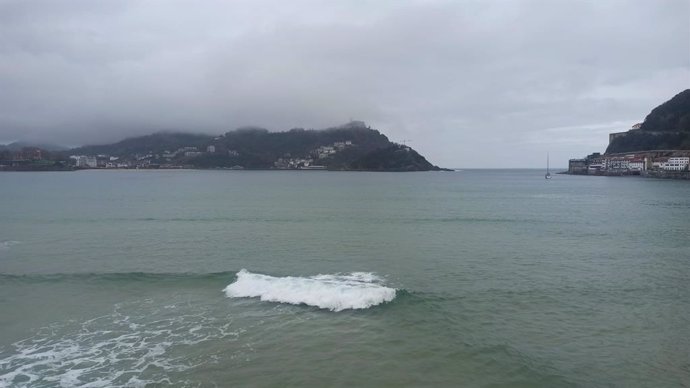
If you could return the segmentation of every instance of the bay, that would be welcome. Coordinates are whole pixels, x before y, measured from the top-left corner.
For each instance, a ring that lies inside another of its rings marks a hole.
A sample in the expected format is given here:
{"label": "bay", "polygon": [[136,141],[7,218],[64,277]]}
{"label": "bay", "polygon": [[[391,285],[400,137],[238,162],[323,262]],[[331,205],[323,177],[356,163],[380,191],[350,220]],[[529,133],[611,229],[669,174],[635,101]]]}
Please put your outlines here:
{"label": "bay", "polygon": [[[85,171],[70,173],[2,173],[0,182],[0,386],[350,386],[626,386],[678,387],[690,383],[690,186],[689,182],[633,178],[557,176],[546,182],[541,170],[472,170],[430,173],[380,173],[305,171],[160,171]],[[282,303],[253,297],[228,297],[226,286],[240,283],[241,269],[246,269],[249,288],[268,299],[267,286]],[[332,303],[354,300],[367,308],[338,308]],[[377,299],[382,289],[395,289],[393,300]]]}

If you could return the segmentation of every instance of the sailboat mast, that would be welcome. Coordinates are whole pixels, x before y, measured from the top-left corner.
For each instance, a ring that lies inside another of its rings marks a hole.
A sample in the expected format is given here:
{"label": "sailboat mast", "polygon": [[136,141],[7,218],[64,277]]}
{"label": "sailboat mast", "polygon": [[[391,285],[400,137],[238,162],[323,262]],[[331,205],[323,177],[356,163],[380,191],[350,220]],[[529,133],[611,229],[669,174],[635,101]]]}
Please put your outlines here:
{"label": "sailboat mast", "polygon": [[551,175],[549,169],[549,154],[547,150],[547,171],[546,169],[545,179],[550,179],[551,177]]}

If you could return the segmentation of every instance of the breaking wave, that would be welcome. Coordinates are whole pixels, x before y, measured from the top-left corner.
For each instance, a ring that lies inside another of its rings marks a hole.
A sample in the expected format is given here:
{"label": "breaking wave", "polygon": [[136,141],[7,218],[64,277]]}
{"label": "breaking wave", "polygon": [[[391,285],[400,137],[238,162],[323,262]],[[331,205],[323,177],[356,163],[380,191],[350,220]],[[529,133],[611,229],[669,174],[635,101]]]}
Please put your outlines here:
{"label": "breaking wave", "polygon": [[319,275],[308,277],[276,277],[253,273],[243,269],[238,272],[236,281],[227,286],[224,291],[228,297],[258,297],[263,301],[278,302],[298,305],[304,304],[334,311],[340,311],[348,309],[364,309],[391,301],[396,297],[396,290],[382,285],[380,278],[371,273],[357,272],[345,275]]}

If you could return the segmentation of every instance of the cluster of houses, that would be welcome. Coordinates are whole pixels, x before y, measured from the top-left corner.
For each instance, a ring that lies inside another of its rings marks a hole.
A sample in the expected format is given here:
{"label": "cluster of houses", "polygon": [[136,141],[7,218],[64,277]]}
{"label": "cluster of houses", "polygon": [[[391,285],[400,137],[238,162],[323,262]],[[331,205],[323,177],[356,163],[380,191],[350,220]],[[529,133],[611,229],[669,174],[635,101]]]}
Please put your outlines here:
{"label": "cluster of houses", "polygon": [[76,168],[85,169],[106,168],[110,169],[121,168],[151,168],[159,165],[152,163],[152,159],[155,155],[136,156],[132,159],[126,159],[114,156],[100,154],[98,155],[71,155],[69,158],[71,162]]}
{"label": "cluster of houses", "polygon": [[656,171],[679,172],[688,171],[690,164],[690,157],[687,152],[679,151],[650,151],[626,154],[619,154],[603,155],[596,153],[590,155],[583,159],[571,159],[569,162],[569,168],[568,173],[579,175],[638,175],[648,171]]}
{"label": "cluster of houses", "polygon": [[329,157],[337,152],[342,150],[353,145],[351,141],[343,141],[341,142],[335,142],[329,146],[321,146],[316,149],[311,153],[319,159],[323,159]]}
{"label": "cluster of houses", "polygon": [[[102,168],[107,169],[148,168],[182,168],[184,161],[201,155],[225,153],[232,158],[241,155],[237,150],[221,150],[215,145],[208,145],[205,149],[192,146],[181,147],[174,151],[165,151],[159,154],[151,153],[141,155],[137,154],[130,157],[120,157],[103,154],[95,155],[73,155],[69,157],[72,165],[77,168],[90,169]],[[331,145],[321,146],[311,151],[308,157],[294,158],[287,154],[285,158],[280,158],[274,163],[274,167],[280,169],[326,169],[317,161],[331,157],[338,152],[354,145],[350,140],[331,143]]]}
{"label": "cluster of houses", "polygon": [[[570,159],[568,173],[579,175],[650,175],[657,176],[661,174],[675,174],[689,171],[690,165],[690,150],[651,150],[631,153],[613,154],[606,154],[594,153],[583,159]],[[641,131],[642,123],[636,123],[629,131],[609,133],[609,146],[616,139]],[[645,132],[654,135],[663,134],[666,132],[650,132]]]}
{"label": "cluster of houses", "polygon": [[274,167],[280,169],[325,169],[326,167],[315,163],[315,160],[319,160],[328,158],[341,151],[353,145],[352,141],[347,141],[335,142],[331,145],[318,147],[310,152],[311,157],[303,158],[292,158],[288,155],[284,158],[280,158],[274,162]]}
{"label": "cluster of houses", "polygon": [[141,156],[136,156],[132,159],[126,159],[114,156],[100,154],[98,155],[72,155],[69,157],[72,163],[76,168],[83,169],[88,169],[105,168],[109,169],[146,168],[156,168],[160,167],[160,164],[152,163],[152,159],[157,156],[152,154]]}
{"label": "cluster of houses", "polygon": [[[119,157],[102,154],[96,155],[72,155],[69,157],[73,165],[78,168],[104,168],[108,169],[137,168],[180,168],[185,167],[181,164],[187,159],[192,158],[209,153],[214,154],[219,151],[215,145],[210,145],[205,148],[200,149],[194,146],[189,146],[181,147],[174,151],[170,151],[166,150],[159,154],[153,153],[149,153],[141,155],[137,154],[130,157]],[[235,150],[226,150],[228,156],[239,156],[239,152]]]}

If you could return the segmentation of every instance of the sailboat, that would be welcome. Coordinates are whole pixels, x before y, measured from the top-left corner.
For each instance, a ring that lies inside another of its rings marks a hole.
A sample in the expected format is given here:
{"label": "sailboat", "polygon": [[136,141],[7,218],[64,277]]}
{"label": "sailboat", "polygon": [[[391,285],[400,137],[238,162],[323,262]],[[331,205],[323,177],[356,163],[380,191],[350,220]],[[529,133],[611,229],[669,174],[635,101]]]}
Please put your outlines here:
{"label": "sailboat", "polygon": [[547,151],[547,166],[546,170],[545,179],[551,179],[551,175],[549,169],[549,155]]}

